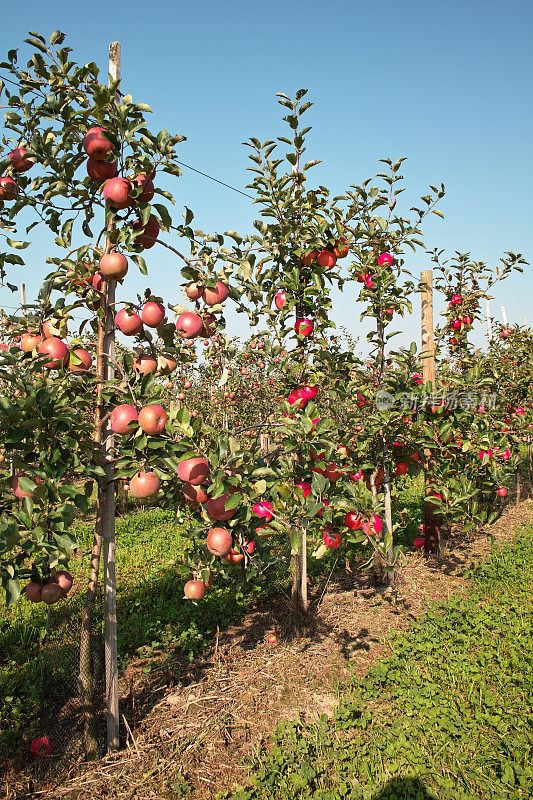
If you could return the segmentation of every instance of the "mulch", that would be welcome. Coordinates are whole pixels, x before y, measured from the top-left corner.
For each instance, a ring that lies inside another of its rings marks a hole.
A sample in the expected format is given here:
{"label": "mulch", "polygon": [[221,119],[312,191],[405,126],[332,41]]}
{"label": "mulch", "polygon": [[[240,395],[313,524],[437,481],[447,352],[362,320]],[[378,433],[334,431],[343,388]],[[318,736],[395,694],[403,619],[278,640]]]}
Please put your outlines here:
{"label": "mulch", "polygon": [[[452,534],[439,558],[426,559],[419,551],[408,553],[394,588],[377,589],[367,586],[368,578],[358,570],[347,570],[336,581],[318,588],[314,600],[315,612],[313,629],[304,636],[294,636],[287,627],[288,607],[283,598],[273,605],[253,609],[243,624],[219,632],[201,661],[193,663],[163,660],[148,676],[142,669],[147,663],[141,658],[130,664],[121,679],[124,745],[120,752],[87,765],[81,757],[81,722],[77,701],[72,701],[58,713],[55,723],[60,747],[48,758],[10,765],[4,775],[7,800],[59,800],[91,800],[98,798],[142,800],[176,797],[209,800],[219,791],[246,780],[246,762],[261,743],[265,743],[278,721],[298,718],[311,722],[321,714],[333,715],[339,690],[355,675],[360,676],[389,652],[392,635],[405,629],[434,605],[468,590],[469,580],[463,576],[469,565],[482,561],[489,551],[492,539],[498,543],[509,540],[522,525],[533,524],[533,500],[526,500],[518,505],[509,504],[487,535]],[[269,645],[265,637],[275,632],[278,642]]]}

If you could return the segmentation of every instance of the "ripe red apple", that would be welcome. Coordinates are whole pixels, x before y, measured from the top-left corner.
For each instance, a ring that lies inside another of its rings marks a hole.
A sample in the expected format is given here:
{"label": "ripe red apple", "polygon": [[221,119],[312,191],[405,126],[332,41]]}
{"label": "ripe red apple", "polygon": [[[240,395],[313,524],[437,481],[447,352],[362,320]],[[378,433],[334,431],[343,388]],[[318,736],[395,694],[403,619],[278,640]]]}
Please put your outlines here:
{"label": "ripe red apple", "polygon": [[132,422],[138,420],[138,414],[134,406],[129,404],[123,404],[114,408],[110,416],[110,425],[113,432],[117,434],[128,434],[133,432],[132,428],[127,426]]}
{"label": "ripe red apple", "polygon": [[220,557],[224,557],[229,553],[232,546],[232,537],[229,531],[220,527],[213,527],[208,533],[206,543],[208,551],[213,554]]}
{"label": "ripe red apple", "polygon": [[135,245],[143,249],[149,249],[154,246],[158,238],[160,231],[160,227],[159,222],[155,216],[151,215],[150,216],[147,223],[143,226],[142,222],[139,218],[133,223],[132,227],[134,231],[141,231],[135,238]]}
{"label": "ripe red apple", "polygon": [[311,491],[311,485],[309,482],[306,481],[302,482],[294,483],[297,488],[301,489],[304,495],[304,499],[308,497]]}
{"label": "ripe red apple", "polygon": [[92,286],[96,291],[101,292],[102,290],[102,285],[104,280],[103,276],[99,273],[95,273],[92,277],[91,282]]}
{"label": "ripe red apple", "polygon": [[41,342],[38,348],[39,354],[51,355],[52,360],[45,363],[44,367],[48,369],[58,369],[62,366],[67,364],[69,359],[69,352],[65,343],[60,339],[56,337],[51,337]]}
{"label": "ripe red apple", "polygon": [[273,506],[271,502],[267,501],[261,501],[253,505],[252,512],[259,517],[264,518],[267,523],[273,519],[273,513],[272,515]]}
{"label": "ripe red apple", "polygon": [[362,523],[362,528],[364,533],[368,536],[372,536],[377,535],[381,532],[382,528],[382,522],[380,518],[375,515],[372,515],[369,521]]}
{"label": "ripe red apple", "polygon": [[32,160],[25,158],[27,151],[25,147],[18,147],[10,152],[9,157],[13,171],[20,172],[24,172],[31,168],[35,164]]}
{"label": "ripe red apple", "polygon": [[269,644],[276,644],[278,641],[278,637],[273,633],[269,633],[266,638],[266,642]]}
{"label": "ripe red apple", "polygon": [[[177,367],[177,360],[171,355],[167,354],[163,354],[160,356],[158,356],[158,367],[159,371],[163,374],[169,374],[174,371]],[[170,385],[169,383],[169,388],[173,388]]]}
{"label": "ripe red apple", "polygon": [[460,304],[462,301],[462,296],[459,294],[454,294],[451,299],[450,301],[450,305],[456,306]]}
{"label": "ripe red apple", "polygon": [[161,483],[159,478],[152,471],[142,471],[133,476],[130,480],[130,492],[135,498],[142,499],[154,496],[158,493]]}
{"label": "ripe red apple", "polygon": [[403,475],[407,474],[407,473],[409,469],[409,465],[405,462],[399,462],[396,466],[396,475],[400,476]]}
{"label": "ripe red apple", "polygon": [[115,161],[111,162],[97,160],[93,158],[89,158],[87,162],[87,172],[89,177],[96,182],[101,183],[117,176],[117,164]]}
{"label": "ripe red apple", "polygon": [[341,236],[336,242],[333,252],[338,260],[347,256],[349,252],[349,248],[346,242],[346,238]]}
{"label": "ripe red apple", "polygon": [[301,259],[302,263],[305,267],[310,267],[317,256],[318,256],[319,252],[318,250],[312,250],[305,253],[304,254]]}
{"label": "ripe red apple", "polygon": [[135,198],[137,202],[148,203],[153,199],[155,192],[155,188],[152,180],[144,173],[140,173],[131,180],[134,187],[138,187],[141,189],[141,193]]}
{"label": "ripe red apple", "polygon": [[411,378],[415,384],[420,385],[424,384],[423,383],[423,378],[421,374],[416,373],[411,375]]}
{"label": "ripe red apple", "polygon": [[[90,370],[92,366],[92,358],[89,352],[83,348],[76,348],[69,352],[69,370],[72,372],[82,372]],[[72,359],[72,353],[80,359],[81,363],[74,363]]]}
{"label": "ripe red apple", "polygon": [[102,127],[96,126],[89,129],[84,136],[82,143],[83,148],[88,156],[100,161],[105,160],[109,154],[113,151],[113,145],[104,135],[105,131]]}
{"label": "ripe red apple", "polygon": [[298,404],[297,405],[298,408],[303,409],[307,403],[308,399],[305,390],[301,388],[298,388],[291,391],[288,396],[287,400],[290,405]]}
{"label": "ripe red apple", "polygon": [[497,493],[500,497],[504,497],[506,496],[508,492],[507,488],[503,487],[499,487],[501,488],[498,488]]}
{"label": "ripe red apple", "polygon": [[331,483],[335,483],[342,477],[342,473],[340,472],[336,463],[330,462],[325,469],[323,474]]}
{"label": "ripe red apple", "polygon": [[4,200],[9,201],[16,199],[18,195],[20,190],[18,185],[15,180],[7,176],[2,176],[4,177],[0,177],[0,200]]}
{"label": "ripe red apple", "polygon": [[275,306],[280,310],[282,309],[287,299],[286,291],[282,290],[277,292],[274,299]]}
{"label": "ripe red apple", "polygon": [[304,318],[296,320],[295,326],[295,330],[297,334],[305,337],[309,337],[313,333],[314,329],[314,321]]}
{"label": "ripe red apple", "polygon": [[205,596],[206,586],[202,580],[189,580],[184,587],[184,593],[186,598],[192,600],[200,600]]}
{"label": "ripe red apple", "polygon": [[470,314],[466,314],[462,319],[463,324],[470,326],[473,322],[473,318]]}
{"label": "ripe red apple", "polygon": [[134,201],[131,195],[132,184],[128,179],[121,177],[115,177],[108,180],[105,184],[103,192],[103,196],[108,206],[117,210],[121,210],[127,208],[132,205]]}
{"label": "ripe red apple", "polygon": [[325,249],[320,251],[316,259],[319,266],[323,268],[331,268],[335,266],[337,259],[333,251]]}
{"label": "ripe red apple", "polygon": [[184,387],[185,389],[189,389],[192,388],[192,381],[188,380],[186,382],[185,380]]}
{"label": "ripe red apple", "polygon": [[511,333],[510,329],[506,328],[505,328],[500,332],[499,337],[499,338],[503,340],[509,337]]}
{"label": "ripe red apple", "polygon": [[41,336],[36,332],[29,332],[22,334],[20,346],[23,352],[27,353],[39,347],[39,346],[43,340]]}
{"label": "ripe red apple", "polygon": [[154,374],[157,370],[157,362],[155,358],[151,355],[143,352],[140,356],[135,359],[133,363],[133,367],[135,371],[141,374]]}
{"label": "ripe red apple", "polygon": [[196,300],[200,298],[202,294],[202,289],[197,282],[193,282],[188,283],[185,288],[185,293],[190,300]]}
{"label": "ripe red apple", "polygon": [[352,530],[356,530],[361,528],[362,521],[360,517],[358,516],[356,512],[350,512],[345,515],[344,522],[345,526]]}
{"label": "ripe red apple", "polygon": [[508,450],[504,450],[500,455],[503,461],[504,460],[505,461],[510,459],[511,457],[511,452]]}
{"label": "ripe red apple", "polygon": [[49,605],[53,604],[57,602],[63,597],[63,593],[61,588],[56,582],[50,582],[45,584],[42,588],[41,595],[42,600],[45,604]]}
{"label": "ripe red apple", "polygon": [[210,474],[210,467],[207,459],[200,457],[192,457],[179,462],[177,471],[179,479],[194,485],[198,485],[206,482]]}
{"label": "ripe red apple", "polygon": [[192,312],[183,312],[177,319],[175,324],[177,332],[185,339],[192,339],[200,335],[203,329],[203,321],[200,316]]}
{"label": "ripe red apple", "polygon": [[183,482],[182,489],[185,498],[196,505],[205,503],[208,499],[208,495],[200,485],[195,485],[187,482]]}
{"label": "ripe red apple", "polygon": [[143,407],[138,414],[138,423],[144,432],[150,435],[156,435],[161,433],[164,431],[168,418],[166,412],[162,406],[157,404],[154,404]]}
{"label": "ripe red apple", "polygon": [[130,313],[128,309],[124,308],[115,313],[115,326],[125,335],[134,335],[140,332],[143,326],[143,321],[139,315],[135,312]]}
{"label": "ripe red apple", "polygon": [[388,266],[392,265],[393,261],[393,259],[392,255],[388,252],[384,252],[379,255],[378,260],[378,265],[380,266],[384,266],[384,265]]}
{"label": "ripe red apple", "polygon": [[30,747],[31,756],[32,755],[35,757],[44,757],[50,755],[52,752],[52,747],[49,740],[47,736],[33,738]]}
{"label": "ripe red apple", "polygon": [[229,492],[227,492],[215,499],[210,498],[207,502],[207,510],[210,516],[217,521],[226,521],[233,517],[237,513],[237,508],[233,508],[228,510],[225,507],[227,501],[231,495]]}
{"label": "ripe red apple", "polygon": [[182,402],[185,401],[186,397],[186,395],[182,392],[181,392],[177,395],[178,399]]}
{"label": "ripe red apple", "polygon": [[323,534],[323,540],[325,545],[329,548],[339,548],[341,543],[341,535],[337,532],[333,532],[330,525],[325,527]]}
{"label": "ripe red apple", "polygon": [[61,338],[67,335],[67,329],[65,320],[54,318],[43,321],[42,330],[42,335],[43,339],[50,338],[56,336]]}
{"label": "ripe red apple", "polygon": [[65,597],[71,589],[73,585],[73,578],[71,574],[66,570],[58,570],[52,578],[52,582],[58,584],[61,590],[63,598]]}
{"label": "ripe red apple", "polygon": [[455,318],[451,323],[451,327],[455,330],[459,330],[461,327],[463,323],[461,319],[459,318]]}
{"label": "ripe red apple", "polygon": [[227,298],[229,294],[229,289],[225,284],[217,280],[216,284],[216,288],[212,288],[204,287],[202,294],[203,299],[206,304],[210,306],[224,302]]}
{"label": "ripe red apple", "polygon": [[29,601],[34,603],[42,601],[41,592],[42,588],[42,584],[32,581],[30,581],[25,588],[25,596]]}
{"label": "ripe red apple", "polygon": [[418,537],[413,540],[413,546],[417,548],[418,549],[423,549],[425,544],[425,540],[424,537]]}
{"label": "ripe red apple", "polygon": [[116,252],[109,253],[103,256],[100,262],[100,270],[101,274],[105,279],[112,280],[122,280],[128,271],[128,262],[126,257],[121,253]]}
{"label": "ripe red apple", "polygon": [[306,384],[303,388],[303,391],[307,400],[312,400],[317,396],[318,392],[318,385],[310,385]]}
{"label": "ripe red apple", "polygon": [[165,318],[165,309],[163,304],[153,301],[149,301],[144,306],[142,312],[142,322],[149,327],[158,328]]}

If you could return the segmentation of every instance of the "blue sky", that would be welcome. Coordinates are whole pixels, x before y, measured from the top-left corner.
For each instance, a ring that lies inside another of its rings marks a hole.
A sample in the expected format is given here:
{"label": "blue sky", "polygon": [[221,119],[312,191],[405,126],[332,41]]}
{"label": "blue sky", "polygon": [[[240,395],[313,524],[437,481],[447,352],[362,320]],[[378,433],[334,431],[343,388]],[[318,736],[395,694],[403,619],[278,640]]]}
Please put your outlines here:
{"label": "blue sky", "polygon": [[[106,71],[108,42],[117,38],[122,44],[123,89],[154,108],[151,126],[185,134],[189,140],[180,149],[181,160],[242,189],[248,181],[246,150],[241,144],[247,137],[273,138],[282,132],[281,111],[274,98],[276,90],[291,94],[304,86],[315,105],[306,116],[313,129],[308,142],[308,157],[323,159],[312,177],[337,192],[379,171],[378,158],[408,156],[404,169],[410,206],[431,184],[444,183],[448,192],[441,206],[446,221],[435,218],[426,227],[426,245],[467,252],[494,265],[505,250],[517,251],[533,262],[530,186],[532,182],[531,34],[533,11],[531,2],[413,2],[334,0],[328,3],[272,0],[267,4],[203,2],[189,3],[94,2],[85,4],[28,0],[21,9],[5,10],[0,35],[0,54],[20,44],[30,28],[48,36],[57,27],[65,32],[77,62],[97,61]],[[195,210],[197,226],[207,230],[249,232],[255,212],[246,198],[186,170],[173,189],[178,202]],[[531,268],[502,285],[492,308],[496,318],[503,303],[511,321],[533,321]],[[150,286],[169,301],[181,300],[178,271],[171,256],[150,250]],[[53,251],[40,235],[27,253],[29,264],[24,273],[30,298],[47,270],[43,258]],[[335,318],[357,336],[366,335],[354,312],[355,288],[335,300]],[[120,297],[131,297],[144,288],[148,280],[130,272]],[[228,313],[228,330],[243,335],[245,321]],[[417,314],[404,325],[406,340],[418,337]],[[422,252],[408,264],[415,273],[429,263]],[[0,287],[0,306],[14,302],[8,290]],[[14,283],[22,280],[22,271],[13,273]]]}

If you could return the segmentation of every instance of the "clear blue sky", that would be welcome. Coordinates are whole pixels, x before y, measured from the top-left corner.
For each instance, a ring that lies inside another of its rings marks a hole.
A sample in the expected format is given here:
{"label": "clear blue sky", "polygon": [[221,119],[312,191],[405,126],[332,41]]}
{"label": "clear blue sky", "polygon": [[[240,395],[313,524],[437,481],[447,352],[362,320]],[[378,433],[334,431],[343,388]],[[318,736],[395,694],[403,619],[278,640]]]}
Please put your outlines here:
{"label": "clear blue sky", "polygon": [[[336,192],[377,172],[379,157],[408,156],[403,172],[408,181],[408,201],[416,201],[430,183],[444,183],[448,192],[441,207],[446,221],[435,219],[427,226],[427,245],[469,252],[493,265],[504,250],[520,251],[533,262],[532,209],[532,109],[531,104],[533,7],[530,0],[448,2],[331,0],[327,3],[273,0],[262,4],[236,2],[160,3],[130,2],[48,3],[27,0],[23,7],[5,9],[0,34],[0,55],[19,45],[30,28],[48,36],[56,27],[64,31],[79,63],[95,60],[106,70],[108,42],[117,39],[122,43],[123,90],[153,107],[152,126],[182,133],[189,139],[180,150],[182,160],[242,189],[248,181],[245,139],[252,135],[264,140],[281,134],[281,110],[274,100],[274,92],[307,88],[315,106],[306,116],[314,128],[308,144],[308,157],[323,159],[313,177]],[[249,232],[254,213],[247,199],[187,170],[173,188],[178,201],[196,211],[196,224],[206,230]],[[493,313],[499,317],[499,305],[505,304],[510,320],[533,323],[531,270],[510,279],[493,303]],[[150,286],[170,301],[180,299],[176,266],[169,255],[150,250]],[[31,297],[45,273],[44,256],[53,251],[39,239],[29,251],[25,277]],[[336,318],[356,335],[365,335],[349,292],[336,301]],[[145,277],[129,274],[121,297],[132,296],[146,285]],[[231,331],[244,333],[244,320],[228,316]],[[417,319],[405,325],[409,338],[417,337]],[[421,254],[411,262],[415,272],[428,264]],[[9,291],[0,287],[0,305],[13,302]],[[22,279],[22,271],[13,273],[14,283]]]}

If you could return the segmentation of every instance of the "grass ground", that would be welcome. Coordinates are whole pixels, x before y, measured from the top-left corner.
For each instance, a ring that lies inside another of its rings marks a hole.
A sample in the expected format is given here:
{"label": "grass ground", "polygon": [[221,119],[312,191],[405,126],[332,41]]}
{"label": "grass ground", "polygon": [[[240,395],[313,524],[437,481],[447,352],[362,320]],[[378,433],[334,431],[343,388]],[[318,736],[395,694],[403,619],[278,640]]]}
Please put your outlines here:
{"label": "grass ground", "polygon": [[525,800],[533,794],[533,628],[533,528],[520,533],[512,544],[494,549],[487,560],[473,572],[473,588],[467,596],[455,599],[425,615],[410,631],[391,642],[392,654],[373,667],[363,680],[357,680],[343,693],[333,720],[323,715],[317,723],[282,722],[269,746],[260,751],[251,766],[251,783],[245,788],[219,796],[239,800],[368,800],[373,799],[420,800]]}

